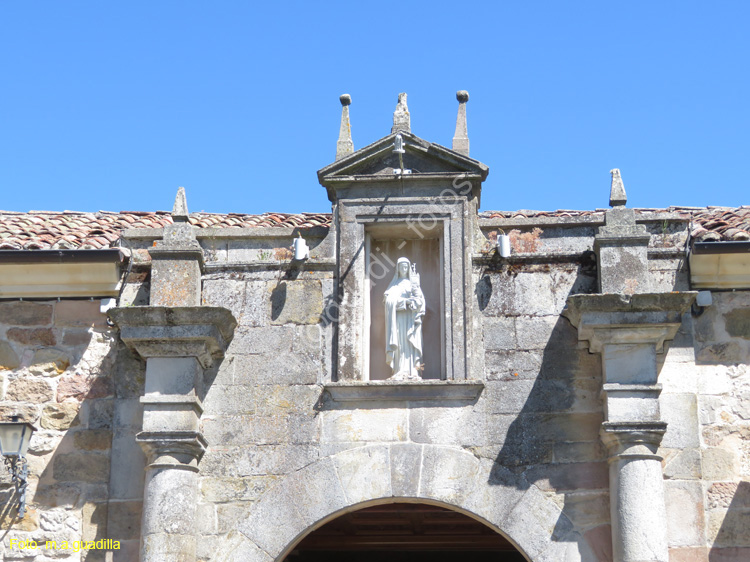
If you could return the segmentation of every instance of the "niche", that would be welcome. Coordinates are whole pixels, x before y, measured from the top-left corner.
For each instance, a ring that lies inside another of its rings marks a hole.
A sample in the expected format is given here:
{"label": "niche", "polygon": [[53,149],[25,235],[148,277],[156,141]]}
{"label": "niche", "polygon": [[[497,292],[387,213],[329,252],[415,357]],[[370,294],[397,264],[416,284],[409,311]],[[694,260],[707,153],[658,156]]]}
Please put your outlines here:
{"label": "niche", "polygon": [[386,380],[393,374],[386,361],[385,344],[385,322],[384,293],[394,276],[399,257],[407,257],[412,264],[416,264],[416,272],[420,274],[421,288],[425,298],[426,308],[422,326],[424,370],[420,373],[423,379],[444,379],[445,359],[443,349],[445,326],[443,283],[442,232],[430,232],[431,238],[414,238],[414,232],[390,224],[387,229],[375,227],[368,229],[366,243],[367,285],[370,289],[365,292],[369,301],[366,305],[365,324],[370,329],[365,331],[369,336],[369,344],[364,345],[367,351],[366,370],[369,374],[369,380]]}

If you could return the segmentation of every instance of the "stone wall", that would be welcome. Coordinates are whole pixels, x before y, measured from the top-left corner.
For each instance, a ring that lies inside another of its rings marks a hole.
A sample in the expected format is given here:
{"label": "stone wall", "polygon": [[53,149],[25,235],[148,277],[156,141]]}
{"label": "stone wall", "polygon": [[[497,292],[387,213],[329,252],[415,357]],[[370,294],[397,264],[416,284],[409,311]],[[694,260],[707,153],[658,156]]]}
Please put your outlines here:
{"label": "stone wall", "polygon": [[700,425],[700,446],[703,495],[700,499],[706,510],[707,545],[711,547],[710,560],[750,560],[750,370],[747,365],[750,354],[750,291],[712,292],[713,305],[704,309],[694,322],[696,367],[698,374],[697,388]]}
{"label": "stone wall", "polygon": [[[13,489],[6,471],[2,469],[3,529],[7,530],[1,546],[4,559],[31,559],[36,554],[44,553],[57,559],[104,560],[104,551],[76,552],[73,548],[44,551],[44,541],[86,541],[109,537],[125,541],[138,538],[141,490],[134,489],[128,497],[137,500],[133,505],[116,502],[122,494],[116,466],[126,460],[131,471],[134,459],[122,456],[117,418],[121,418],[121,407],[114,402],[122,390],[116,374],[128,366],[118,361],[117,334],[108,326],[98,300],[62,300],[45,302],[19,301],[0,301],[0,416],[4,419],[17,415],[36,426],[28,454],[29,480],[26,516],[17,521]],[[42,547],[38,550],[10,549],[11,540],[36,540]]]}
{"label": "stone wall", "polygon": [[[492,250],[498,226],[486,221],[473,258],[473,370],[484,385],[477,400],[411,400],[390,396],[378,401],[335,402],[324,387],[336,379],[332,364],[337,353],[334,232],[310,237],[313,257],[303,264],[290,261],[291,232],[233,238],[226,232],[200,238],[208,259],[202,279],[202,304],[229,308],[239,323],[225,358],[205,374],[201,428],[210,446],[200,463],[198,561],[215,560],[232,537],[276,502],[274,494],[296,494],[295,478],[353,458],[382,453],[394,463],[401,453],[418,451],[431,479],[453,478],[462,466],[504,467],[503,485],[520,496],[543,498],[554,510],[532,502],[523,525],[548,524],[555,542],[581,536],[592,559],[611,556],[608,461],[599,434],[603,419],[601,358],[578,341],[577,331],[561,314],[569,295],[597,291],[596,265],[591,248],[596,226],[589,219],[567,224],[511,224],[514,255],[501,260]],[[3,559],[24,559],[9,550],[10,539],[59,540],[116,539],[122,544],[113,560],[137,560],[145,459],[134,437],[141,430],[144,364],[120,343],[96,301],[66,300],[58,302],[0,302],[0,416],[16,413],[38,426],[29,454],[31,478],[26,519],[13,522],[8,476],[2,471],[4,529],[10,528],[1,545]],[[669,424],[659,452],[663,459],[671,561],[750,559],[750,372],[746,366],[750,351],[750,292],[714,293],[714,306],[684,314],[680,331],[658,360],[661,416]],[[649,269],[659,291],[667,292],[689,288],[684,258],[686,223],[650,220]],[[120,298],[120,307],[148,303],[150,238],[131,240],[134,260]],[[57,559],[102,560],[103,552],[78,553],[57,550]],[[433,448],[443,459],[456,457],[456,467],[430,466]],[[499,485],[495,472],[480,482],[488,490]],[[330,482],[320,482],[319,497],[326,498]],[[438,485],[435,500],[453,497]]]}

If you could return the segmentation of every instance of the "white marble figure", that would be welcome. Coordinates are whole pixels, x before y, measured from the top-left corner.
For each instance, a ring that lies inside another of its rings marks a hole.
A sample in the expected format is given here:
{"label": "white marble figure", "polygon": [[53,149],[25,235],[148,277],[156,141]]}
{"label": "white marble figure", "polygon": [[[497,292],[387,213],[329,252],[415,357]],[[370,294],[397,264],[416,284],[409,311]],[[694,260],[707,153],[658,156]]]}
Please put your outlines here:
{"label": "white marble figure", "polygon": [[425,314],[425,300],[421,290],[419,274],[416,273],[416,264],[412,266],[406,257],[400,257],[397,262],[395,274],[384,294],[386,343],[386,360],[393,372],[391,380],[421,380],[419,371],[423,370],[423,356],[422,321]]}

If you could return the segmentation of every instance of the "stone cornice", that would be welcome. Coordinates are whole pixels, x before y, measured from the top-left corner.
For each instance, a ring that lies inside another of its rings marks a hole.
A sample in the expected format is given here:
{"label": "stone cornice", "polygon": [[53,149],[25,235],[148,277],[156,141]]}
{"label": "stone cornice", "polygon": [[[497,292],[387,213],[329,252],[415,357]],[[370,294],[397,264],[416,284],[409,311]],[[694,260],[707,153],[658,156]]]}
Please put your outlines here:
{"label": "stone cornice", "polygon": [[335,402],[398,401],[433,401],[456,400],[470,401],[477,399],[485,385],[480,381],[469,381],[427,380],[408,382],[384,380],[383,381],[347,382],[327,383],[324,388]]}
{"label": "stone cornice", "polygon": [[137,307],[116,308],[109,311],[110,318],[120,330],[120,337],[125,344],[144,358],[157,357],[195,357],[205,369],[210,366],[214,359],[221,358],[233,336],[236,325],[236,321],[229,310],[221,307],[162,307],[145,306]]}
{"label": "stone cornice", "polygon": [[696,292],[676,292],[674,293],[659,293],[637,294],[629,296],[620,294],[602,294],[576,295],[569,297],[563,313],[578,330],[579,341],[588,341],[590,352],[602,352],[604,344],[653,344],[658,352],[662,350],[664,341],[673,339],[681,323],[681,315],[689,309],[697,294]]}

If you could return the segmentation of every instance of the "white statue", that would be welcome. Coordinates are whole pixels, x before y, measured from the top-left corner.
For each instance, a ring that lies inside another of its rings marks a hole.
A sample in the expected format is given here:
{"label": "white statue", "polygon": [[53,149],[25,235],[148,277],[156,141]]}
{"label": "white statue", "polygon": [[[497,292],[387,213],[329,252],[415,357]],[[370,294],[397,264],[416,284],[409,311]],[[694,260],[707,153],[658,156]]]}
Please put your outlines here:
{"label": "white statue", "polygon": [[395,274],[384,294],[386,342],[386,360],[392,371],[392,380],[421,380],[419,371],[423,370],[423,358],[422,321],[425,314],[425,300],[421,290],[419,276],[416,272],[416,264],[412,266],[406,257],[400,257],[397,262]]}

